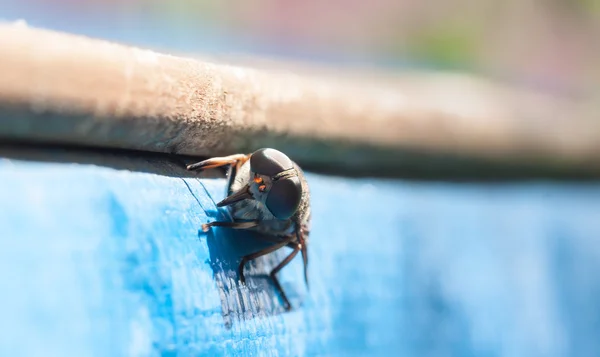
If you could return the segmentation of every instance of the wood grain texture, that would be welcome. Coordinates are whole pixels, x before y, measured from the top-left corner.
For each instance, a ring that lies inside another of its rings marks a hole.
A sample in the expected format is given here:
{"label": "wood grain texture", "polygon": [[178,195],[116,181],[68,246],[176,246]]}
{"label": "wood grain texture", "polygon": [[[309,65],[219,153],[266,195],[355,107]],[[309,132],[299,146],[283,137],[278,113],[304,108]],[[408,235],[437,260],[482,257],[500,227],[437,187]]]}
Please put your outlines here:
{"label": "wood grain texture", "polygon": [[0,138],[77,144],[204,156],[250,151],[268,145],[284,150],[304,165],[361,171],[375,170],[393,172],[438,168],[442,174],[457,167],[479,171],[481,163],[517,164],[526,167],[564,171],[600,172],[600,122],[596,104],[589,98],[572,99],[458,74],[438,73],[374,73],[364,74],[331,70],[316,71],[287,70],[285,65],[254,68],[175,56],[84,37],[5,23],[0,28]]}
{"label": "wood grain texture", "polygon": [[[598,329],[600,277],[600,185],[529,183],[507,184],[446,184],[388,180],[334,178],[308,173],[313,195],[313,222],[309,252],[310,291],[304,287],[301,259],[296,259],[279,276],[296,309],[288,313],[264,274],[283,258],[284,251],[247,266],[248,286],[240,285],[235,268],[241,254],[257,248],[251,235],[219,229],[199,234],[201,225],[222,214],[214,204],[224,197],[225,179],[201,179],[109,168],[96,165],[35,161],[33,151],[28,160],[12,159],[13,153],[0,152],[0,328],[0,356],[378,356],[589,356],[599,349]],[[127,160],[173,174],[176,169],[172,163],[123,157]],[[78,153],[68,152],[69,161]]]}

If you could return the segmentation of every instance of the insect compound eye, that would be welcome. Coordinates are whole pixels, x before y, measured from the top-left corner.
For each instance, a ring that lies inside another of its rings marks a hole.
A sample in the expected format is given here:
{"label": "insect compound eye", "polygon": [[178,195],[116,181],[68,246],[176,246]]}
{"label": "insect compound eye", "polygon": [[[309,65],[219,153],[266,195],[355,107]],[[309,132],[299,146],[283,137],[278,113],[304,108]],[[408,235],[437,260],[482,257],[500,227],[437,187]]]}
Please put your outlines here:
{"label": "insect compound eye", "polygon": [[277,218],[283,220],[288,219],[295,214],[299,206],[302,194],[302,187],[298,177],[288,177],[273,182],[273,184],[269,192],[265,203],[270,212]]}
{"label": "insect compound eye", "polygon": [[251,156],[250,161],[251,168],[254,173],[267,176],[272,177],[283,171],[290,169],[294,167],[293,162],[284,154],[278,150],[267,148],[256,150]]}

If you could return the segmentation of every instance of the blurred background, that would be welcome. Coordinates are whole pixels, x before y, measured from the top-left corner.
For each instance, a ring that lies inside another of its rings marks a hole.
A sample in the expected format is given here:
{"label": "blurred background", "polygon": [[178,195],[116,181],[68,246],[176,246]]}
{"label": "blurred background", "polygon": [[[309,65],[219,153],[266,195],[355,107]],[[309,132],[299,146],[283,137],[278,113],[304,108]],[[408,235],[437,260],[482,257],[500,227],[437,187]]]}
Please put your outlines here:
{"label": "blurred background", "polygon": [[454,0],[450,1],[380,0],[283,1],[271,0],[230,1],[182,0],[161,1],[157,0],[24,0],[20,1],[0,0],[0,19],[12,21],[22,19],[31,25],[77,33],[170,52],[200,53],[208,55],[255,55],[341,65],[405,68],[436,68],[473,71],[477,73],[570,93],[596,93],[600,70],[600,0]]}
{"label": "blurred background", "polygon": [[[462,355],[549,356],[595,356],[600,348],[598,334],[600,315],[597,299],[600,249],[598,242],[600,188],[595,184],[458,184],[397,181],[388,182],[312,176],[319,238],[313,246],[317,301],[305,309],[317,322],[290,314],[265,324],[276,333],[261,339],[259,330],[207,331],[214,340],[232,335],[240,351],[255,338],[262,344],[279,344],[282,356],[290,345],[326,352],[324,347],[334,334],[346,345],[373,352],[373,346],[395,349],[404,343],[416,355],[446,356],[460,350]],[[0,21],[24,21],[31,26],[75,33],[175,54],[264,58],[354,68],[381,68],[393,70],[434,69],[469,72],[570,95],[600,97],[600,0],[448,0],[444,1],[390,0],[207,1],[197,0],[0,0]],[[195,305],[209,300],[195,284],[199,279],[180,266],[209,270],[186,254],[188,266],[179,262],[187,247],[174,246],[170,235],[182,238],[180,217],[192,211],[170,215],[173,223],[155,228],[164,213],[158,203],[177,208],[171,191],[159,192],[153,180],[139,202],[156,216],[138,214],[138,181],[104,177],[88,171],[90,185],[81,183],[81,172],[63,174],[55,181],[35,179],[45,171],[36,169],[35,174],[13,177],[16,188],[13,201],[23,203],[20,193],[36,188],[48,196],[45,207],[35,191],[31,205],[21,204],[28,228],[36,221],[50,221],[61,229],[60,236],[72,235],[59,246],[45,236],[36,241],[38,232],[32,227],[31,246],[61,249],[71,255],[71,244],[85,244],[78,234],[60,222],[72,208],[67,199],[53,197],[53,181],[80,187],[73,200],[102,192],[123,192],[105,209],[116,222],[127,211],[133,223],[150,221],[147,236],[137,237],[138,227],[131,229],[134,244],[130,251],[157,265],[168,281],[178,268],[191,288],[187,291],[175,283],[169,288],[142,285],[160,275],[151,269],[131,278],[134,293],[159,292],[142,301],[131,299],[131,312],[147,303],[159,321],[144,342],[168,352],[205,332],[187,325],[191,315],[199,325],[219,314]],[[127,315],[98,338],[95,332],[104,326],[91,326],[89,337],[103,349],[105,341],[123,341],[124,346],[146,332],[123,337],[118,327],[130,322]],[[162,321],[173,306],[154,301],[177,291],[183,318]],[[144,255],[145,239],[170,253],[175,262],[162,263],[155,253]],[[6,271],[29,272],[19,255],[6,252]],[[106,224],[83,233],[96,235],[102,243],[113,234],[116,247],[126,239],[115,233],[103,233]],[[84,201],[80,208],[95,225],[101,210]],[[58,345],[58,332],[41,324],[39,335]],[[121,294],[103,301],[98,317],[118,305]],[[50,293],[46,286],[14,294],[17,302],[35,295],[28,291]],[[189,224],[190,246],[197,248],[195,225]],[[39,248],[31,252],[37,261],[48,252]],[[106,276],[102,276],[98,287],[111,286]],[[397,330],[410,338],[398,343]],[[41,205],[37,217],[30,212],[35,204]],[[139,330],[154,327],[144,319]],[[88,303],[74,295],[72,303]],[[65,277],[74,269],[65,264]],[[82,286],[96,282],[86,277]],[[46,212],[59,212],[49,220]],[[30,324],[23,340],[29,341]],[[84,272],[95,274],[94,265]]]}

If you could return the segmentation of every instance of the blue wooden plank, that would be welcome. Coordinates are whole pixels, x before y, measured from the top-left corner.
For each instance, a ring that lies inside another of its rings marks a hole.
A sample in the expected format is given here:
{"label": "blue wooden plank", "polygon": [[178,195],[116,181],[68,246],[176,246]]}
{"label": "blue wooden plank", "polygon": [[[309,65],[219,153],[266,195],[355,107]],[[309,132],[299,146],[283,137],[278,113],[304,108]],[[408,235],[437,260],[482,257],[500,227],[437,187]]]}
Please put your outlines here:
{"label": "blue wooden plank", "polygon": [[280,275],[296,309],[286,314],[270,283],[260,276],[282,256],[269,257],[249,267],[249,286],[240,286],[234,269],[240,255],[257,247],[248,234],[219,230],[206,234],[198,232],[201,224],[221,215],[213,203],[224,196],[225,180],[172,177],[79,164],[41,163],[0,158],[0,356],[37,356],[258,355],[431,356],[444,355],[543,356],[592,355],[599,350],[600,307],[597,303],[600,290],[600,185],[547,183],[479,184],[422,183],[397,180],[349,179],[308,174],[312,189],[314,218],[310,249],[311,290],[304,289],[300,258]]}

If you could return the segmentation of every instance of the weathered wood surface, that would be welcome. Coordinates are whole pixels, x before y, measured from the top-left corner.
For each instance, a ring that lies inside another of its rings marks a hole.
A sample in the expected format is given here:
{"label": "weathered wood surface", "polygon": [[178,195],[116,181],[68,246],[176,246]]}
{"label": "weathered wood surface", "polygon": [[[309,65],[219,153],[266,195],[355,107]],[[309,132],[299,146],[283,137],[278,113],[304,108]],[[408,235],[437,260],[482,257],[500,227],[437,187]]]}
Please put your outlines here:
{"label": "weathered wood surface", "polygon": [[461,171],[475,175],[533,172],[596,174],[600,172],[600,119],[592,98],[569,98],[457,74],[429,73],[394,74],[384,73],[361,74],[330,70],[319,71],[285,70],[285,65],[266,66],[260,69],[174,56],[99,40],[12,24],[2,24],[0,28],[0,137],[7,140],[52,142],[205,156],[249,151],[266,145],[283,149],[305,166],[339,172],[400,174],[407,175],[432,172],[442,176]]}
{"label": "weathered wood surface", "polygon": [[0,151],[0,356],[362,356],[592,356],[600,349],[598,330],[600,275],[600,184],[462,184],[338,178],[308,173],[313,199],[313,224],[309,248],[310,291],[304,287],[301,259],[297,258],[279,276],[296,309],[286,314],[273,287],[263,275],[285,256],[283,251],[247,266],[248,286],[239,284],[236,269],[240,256],[258,248],[250,234],[220,228],[203,234],[201,225],[223,214],[214,204],[224,197],[225,179],[179,177],[179,164],[166,159],[118,155],[91,159],[88,152],[21,149]]}

